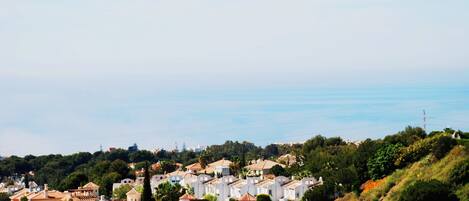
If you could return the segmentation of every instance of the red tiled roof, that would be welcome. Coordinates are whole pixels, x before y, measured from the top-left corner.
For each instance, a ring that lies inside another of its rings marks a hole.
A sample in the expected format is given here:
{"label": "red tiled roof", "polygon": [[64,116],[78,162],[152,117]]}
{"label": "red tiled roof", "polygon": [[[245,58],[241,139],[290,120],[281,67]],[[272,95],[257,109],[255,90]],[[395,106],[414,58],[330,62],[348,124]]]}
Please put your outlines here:
{"label": "red tiled roof", "polygon": [[182,195],[179,199],[180,200],[195,200],[196,198],[192,195],[185,193],[187,194]]}
{"label": "red tiled roof", "polygon": [[240,201],[256,201],[256,197],[253,197],[255,196],[248,194],[250,193],[247,193],[242,196],[241,197],[239,200]]}

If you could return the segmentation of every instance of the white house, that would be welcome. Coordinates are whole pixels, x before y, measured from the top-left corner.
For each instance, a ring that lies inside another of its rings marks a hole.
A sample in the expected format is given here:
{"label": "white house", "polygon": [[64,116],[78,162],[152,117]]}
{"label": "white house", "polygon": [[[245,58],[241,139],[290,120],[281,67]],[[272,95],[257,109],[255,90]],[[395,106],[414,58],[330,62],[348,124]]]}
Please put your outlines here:
{"label": "white house", "polygon": [[216,178],[205,183],[205,190],[206,194],[212,194],[216,196],[217,196],[218,200],[221,201],[225,201],[229,199],[230,195],[230,189],[229,184],[230,184],[238,180],[236,177],[232,176],[225,176],[220,178]]}
{"label": "white house", "polygon": [[141,194],[133,188],[128,192],[126,193],[127,199],[127,201],[140,201],[141,199]]}
{"label": "white house", "polygon": [[199,171],[197,172],[200,173],[209,174],[213,173],[216,175],[226,176],[230,175],[230,170],[229,166],[233,163],[231,161],[223,159],[216,161],[207,165],[207,167],[204,167],[206,168]]}
{"label": "white house", "polygon": [[263,180],[256,185],[257,189],[257,194],[266,194],[271,196],[272,200],[277,201],[284,197],[284,190],[282,186],[290,181],[287,177],[282,176],[278,176],[273,179],[267,179]]}
{"label": "white house", "polygon": [[251,195],[256,195],[257,193],[256,184],[262,180],[258,177],[248,177],[245,179],[240,179],[230,184],[230,197],[233,198],[238,199],[240,198],[247,193],[249,193]]}
{"label": "white house", "polygon": [[112,186],[113,191],[123,185],[127,184],[131,186],[134,186],[134,183],[135,181],[129,178],[128,178],[121,180],[121,182],[119,183],[113,183],[113,188]]}
{"label": "white house", "polygon": [[190,181],[186,181],[186,182],[192,189],[196,198],[202,198],[205,194],[205,183],[213,179],[211,176],[203,174],[201,174],[199,175],[191,178]]}
{"label": "white house", "polygon": [[282,167],[285,167],[285,165],[278,163],[274,161],[268,160],[262,160],[260,159],[256,161],[252,164],[245,167],[249,170],[249,174],[254,175],[262,175],[269,174],[270,172],[270,170],[273,166],[278,165]]}
{"label": "white house", "polygon": [[294,180],[288,183],[283,186],[284,193],[284,197],[283,200],[300,200],[301,198],[307,190],[317,185],[321,185],[322,183],[322,178],[320,177],[319,181],[313,177],[311,178],[303,178],[302,180],[298,181],[299,180]]}

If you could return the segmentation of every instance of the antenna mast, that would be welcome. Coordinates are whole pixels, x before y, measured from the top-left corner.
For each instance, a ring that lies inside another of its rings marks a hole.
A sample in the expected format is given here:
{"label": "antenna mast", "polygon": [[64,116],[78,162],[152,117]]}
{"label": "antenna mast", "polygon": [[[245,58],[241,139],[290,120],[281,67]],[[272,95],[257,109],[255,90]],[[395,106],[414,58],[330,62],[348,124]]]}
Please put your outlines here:
{"label": "antenna mast", "polygon": [[426,112],[424,108],[423,113],[423,128],[425,132],[426,130]]}

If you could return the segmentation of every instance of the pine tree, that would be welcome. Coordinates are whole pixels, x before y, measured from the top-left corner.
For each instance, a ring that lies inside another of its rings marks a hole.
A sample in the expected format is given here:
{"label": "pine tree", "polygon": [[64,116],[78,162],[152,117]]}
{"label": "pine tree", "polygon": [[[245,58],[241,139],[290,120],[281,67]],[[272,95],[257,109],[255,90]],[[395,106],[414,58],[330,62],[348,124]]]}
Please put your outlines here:
{"label": "pine tree", "polygon": [[141,197],[141,201],[154,201],[153,197],[152,196],[152,192],[150,182],[150,178],[149,167],[148,163],[145,164],[144,173],[144,177],[143,192]]}
{"label": "pine tree", "polygon": [[24,176],[24,181],[26,190],[27,189],[29,189],[29,173],[26,173]]}

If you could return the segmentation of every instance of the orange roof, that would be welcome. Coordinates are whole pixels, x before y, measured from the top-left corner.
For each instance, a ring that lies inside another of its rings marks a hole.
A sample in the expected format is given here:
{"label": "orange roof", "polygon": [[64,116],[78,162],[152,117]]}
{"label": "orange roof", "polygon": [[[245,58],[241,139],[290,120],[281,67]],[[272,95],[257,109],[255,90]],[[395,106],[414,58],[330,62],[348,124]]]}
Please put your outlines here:
{"label": "orange roof", "polygon": [[248,193],[244,194],[244,195],[240,197],[239,201],[256,201],[256,197],[253,197],[255,196],[248,194],[250,193]]}
{"label": "orange roof", "polygon": [[17,192],[13,195],[9,197],[12,200],[20,200],[21,198],[26,196],[26,197],[30,195],[32,193],[30,192],[29,191],[29,190],[25,188],[23,188],[23,189]]}
{"label": "orange roof", "polygon": [[96,184],[92,182],[91,182],[87,183],[87,184],[83,186],[83,188],[98,189],[99,189],[99,186]]}
{"label": "orange roof", "polygon": [[196,198],[192,195],[185,193],[187,194],[182,195],[179,199],[180,200],[195,200]]}
{"label": "orange roof", "polygon": [[194,164],[187,165],[186,168],[188,170],[194,171],[198,171],[203,169],[201,165],[199,164],[201,163],[192,163]]}
{"label": "orange roof", "polygon": [[[44,200],[61,199],[63,198],[67,195],[63,193],[58,191],[52,190],[44,190],[40,192],[38,192],[36,193],[27,197],[29,201],[30,200]],[[45,195],[45,191],[47,191],[47,198]]]}
{"label": "orange roof", "polygon": [[284,167],[284,165],[278,163],[270,160],[262,160],[258,161],[254,164],[245,167],[250,170],[259,170],[270,169],[274,166],[276,165],[280,165],[280,166]]}

